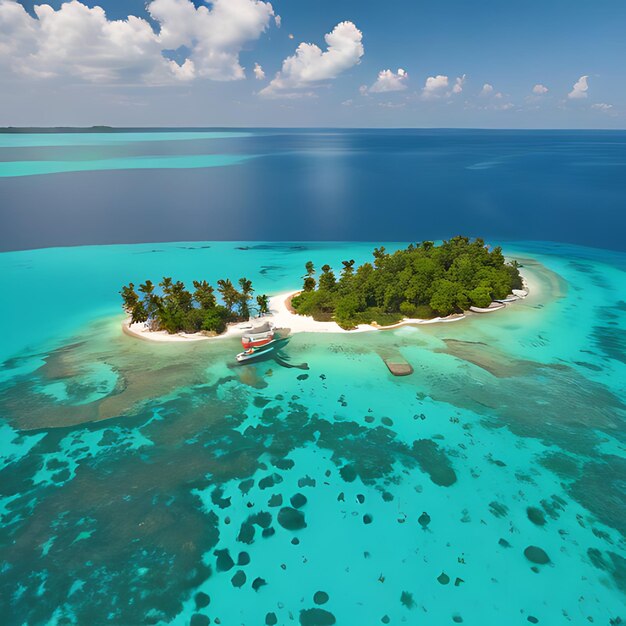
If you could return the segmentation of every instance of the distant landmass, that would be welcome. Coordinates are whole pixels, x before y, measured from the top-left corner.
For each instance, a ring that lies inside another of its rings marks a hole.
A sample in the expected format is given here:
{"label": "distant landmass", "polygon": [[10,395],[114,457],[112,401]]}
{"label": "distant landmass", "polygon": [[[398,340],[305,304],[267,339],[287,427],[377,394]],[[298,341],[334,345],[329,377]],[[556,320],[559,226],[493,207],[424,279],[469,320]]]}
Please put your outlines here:
{"label": "distant landmass", "polygon": [[4,127],[0,128],[0,133],[7,133],[18,134],[23,133],[27,134],[34,133],[73,133],[96,132],[116,132],[119,130],[128,130],[126,129],[116,129],[110,126],[98,125],[99,126],[81,127]]}

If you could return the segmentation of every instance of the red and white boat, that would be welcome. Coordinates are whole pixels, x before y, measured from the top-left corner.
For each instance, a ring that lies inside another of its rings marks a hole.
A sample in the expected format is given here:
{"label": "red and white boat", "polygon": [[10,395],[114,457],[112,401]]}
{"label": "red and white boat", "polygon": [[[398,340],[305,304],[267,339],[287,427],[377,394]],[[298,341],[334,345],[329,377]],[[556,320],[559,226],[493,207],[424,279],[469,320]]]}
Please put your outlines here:
{"label": "red and white boat", "polygon": [[250,330],[245,331],[241,339],[242,345],[245,351],[256,349],[271,343],[274,339],[275,333],[275,328],[270,322],[266,322],[259,326],[251,328]]}

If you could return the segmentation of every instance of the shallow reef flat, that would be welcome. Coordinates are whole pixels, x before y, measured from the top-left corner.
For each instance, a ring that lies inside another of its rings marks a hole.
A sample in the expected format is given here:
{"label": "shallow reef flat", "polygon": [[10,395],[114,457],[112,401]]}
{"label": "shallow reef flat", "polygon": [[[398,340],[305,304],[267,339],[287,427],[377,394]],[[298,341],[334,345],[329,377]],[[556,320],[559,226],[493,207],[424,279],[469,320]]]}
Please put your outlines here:
{"label": "shallow reef flat", "polygon": [[[0,543],[5,564],[0,572],[3,624],[298,624],[309,626],[332,624],[616,624],[625,619],[626,574],[624,477],[626,353],[622,339],[626,324],[624,255],[606,256],[592,250],[528,243],[514,251],[534,274],[539,288],[524,301],[492,316],[472,316],[461,322],[358,334],[297,334],[284,349],[286,360],[234,366],[237,339],[181,345],[140,342],[121,334],[118,318],[96,306],[83,325],[54,342],[42,341],[6,356],[1,387]],[[258,267],[276,266],[275,289],[311,250],[287,252],[273,247],[237,251]],[[409,377],[392,377],[382,360],[388,354],[399,355],[415,369]]]}

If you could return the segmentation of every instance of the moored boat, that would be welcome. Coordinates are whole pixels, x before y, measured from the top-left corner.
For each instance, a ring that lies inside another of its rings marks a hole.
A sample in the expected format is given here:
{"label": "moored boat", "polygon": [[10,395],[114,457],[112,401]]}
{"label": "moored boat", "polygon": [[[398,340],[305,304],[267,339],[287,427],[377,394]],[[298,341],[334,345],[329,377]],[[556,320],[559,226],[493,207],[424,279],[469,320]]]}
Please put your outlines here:
{"label": "moored boat", "polygon": [[241,363],[254,359],[269,353],[274,350],[275,346],[275,340],[271,340],[263,346],[255,348],[250,348],[236,355],[236,360]]}
{"label": "moored boat", "polygon": [[483,307],[471,306],[470,311],[477,313],[490,313],[505,307],[505,304],[500,302],[493,302],[487,307]]}
{"label": "moored boat", "polygon": [[275,330],[273,324],[269,322],[265,322],[265,323],[246,331],[242,336],[241,340],[243,348],[247,350],[260,347],[268,344],[275,339],[274,338]]}
{"label": "moored boat", "polygon": [[502,303],[504,304],[514,302],[520,299],[520,297],[514,294],[512,294],[502,299],[496,299],[495,302]]}

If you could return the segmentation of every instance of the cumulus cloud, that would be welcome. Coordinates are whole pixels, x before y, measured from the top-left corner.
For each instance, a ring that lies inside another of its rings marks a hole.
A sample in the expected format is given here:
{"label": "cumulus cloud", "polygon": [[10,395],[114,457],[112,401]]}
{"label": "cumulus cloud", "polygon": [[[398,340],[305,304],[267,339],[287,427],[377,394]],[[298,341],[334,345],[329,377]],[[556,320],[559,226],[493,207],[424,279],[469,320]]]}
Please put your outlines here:
{"label": "cumulus cloud", "polygon": [[277,28],[280,28],[282,23],[282,19],[280,15],[276,14],[274,18],[275,24]]}
{"label": "cumulus cloud", "polygon": [[364,90],[374,93],[384,93],[388,92],[401,91],[407,88],[406,82],[408,78],[408,74],[404,69],[400,68],[395,73],[389,69],[380,71],[378,74],[376,82],[369,89]]}
{"label": "cumulus cloud", "polygon": [[588,75],[582,75],[574,84],[572,90],[568,94],[568,99],[580,99],[587,98],[588,84]]}
{"label": "cumulus cloud", "polygon": [[449,84],[448,76],[442,75],[438,75],[433,77],[428,77],[425,82],[425,85],[422,90],[422,98],[428,99],[437,98],[445,94]]}
{"label": "cumulus cloud", "polygon": [[340,23],[329,33],[324,36],[328,48],[324,51],[316,45],[309,43],[300,43],[294,55],[287,57],[283,62],[282,67],[268,86],[259,92],[262,96],[271,97],[297,97],[303,95],[302,89],[308,89],[317,86],[326,81],[334,79],[342,73],[359,63],[364,51],[361,31],[351,22],[345,21]]}
{"label": "cumulus cloud", "polygon": [[457,77],[455,81],[455,83],[452,89],[452,93],[457,94],[458,94],[462,93],[463,89],[466,80],[466,76],[464,73],[461,77]]}
{"label": "cumulus cloud", "polygon": [[253,70],[254,75],[257,80],[261,80],[265,79],[265,73],[262,67],[259,63],[255,63]]}
{"label": "cumulus cloud", "polygon": [[[89,7],[76,0],[63,3],[57,10],[46,4],[34,6],[35,17],[31,17],[16,0],[0,0],[0,62],[18,74],[41,78],[68,76],[92,82],[132,82],[161,83],[202,77],[217,80],[233,80],[245,78],[244,71],[239,62],[239,53],[248,42],[256,40],[268,27],[274,13],[271,3],[258,0],[213,0],[210,4],[197,7],[189,0],[154,0],[147,5],[147,10],[157,25],[156,32],[147,20],[133,16],[120,20],[109,20],[101,6]],[[164,51],[178,50],[183,45],[190,51],[180,64],[165,57]]]}
{"label": "cumulus cloud", "polygon": [[596,104],[592,104],[591,108],[605,112],[607,112],[614,108],[612,104],[604,103],[594,103]]}
{"label": "cumulus cloud", "polygon": [[489,95],[494,91],[494,86],[488,83],[485,83],[482,88],[480,95],[484,96]]}
{"label": "cumulus cloud", "polygon": [[547,87],[542,84],[535,84],[532,90],[533,94],[538,95],[542,95],[546,94],[549,90]]}

